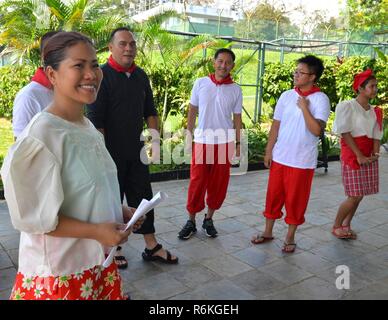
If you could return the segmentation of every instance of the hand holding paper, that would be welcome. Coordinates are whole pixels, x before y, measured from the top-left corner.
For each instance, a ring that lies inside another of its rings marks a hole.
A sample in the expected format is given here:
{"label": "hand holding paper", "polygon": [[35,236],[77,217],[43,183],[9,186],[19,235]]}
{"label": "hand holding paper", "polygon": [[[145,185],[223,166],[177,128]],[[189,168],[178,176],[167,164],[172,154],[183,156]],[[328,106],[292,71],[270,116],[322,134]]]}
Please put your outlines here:
{"label": "hand holding paper", "polygon": [[[125,230],[125,231],[135,224],[138,219],[142,217],[151,210],[155,208],[155,207],[166,199],[168,198],[167,194],[163,192],[159,192],[150,200],[143,199],[130,220],[127,224]],[[117,248],[113,247],[110,252],[103,264],[103,267],[108,267],[112,262]]]}

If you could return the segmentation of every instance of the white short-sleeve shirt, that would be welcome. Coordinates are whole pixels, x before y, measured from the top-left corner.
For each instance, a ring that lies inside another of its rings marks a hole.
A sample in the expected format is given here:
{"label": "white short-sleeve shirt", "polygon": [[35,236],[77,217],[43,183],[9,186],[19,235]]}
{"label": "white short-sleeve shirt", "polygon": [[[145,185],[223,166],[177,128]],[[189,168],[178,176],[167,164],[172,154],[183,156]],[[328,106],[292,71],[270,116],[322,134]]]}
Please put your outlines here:
{"label": "white short-sleeve shirt", "polygon": [[233,128],[233,114],[241,114],[242,110],[242,92],[240,87],[236,83],[219,85],[214,84],[209,77],[204,77],[196,80],[191,94],[190,104],[198,108],[198,124],[194,132],[194,142],[205,144],[221,144],[231,142],[235,140],[235,131]]}
{"label": "white short-sleeve shirt", "polygon": [[53,91],[38,83],[34,81],[32,81],[18,92],[15,98],[13,108],[13,114],[12,125],[15,138],[18,137],[34,116],[38,113],[42,111],[52,102],[53,96]]}
{"label": "white short-sleeve shirt", "polygon": [[108,248],[104,248],[99,242],[91,239],[83,239],[54,237],[46,234],[56,229],[58,221],[58,214],[84,221],[94,223],[111,221],[122,222],[122,211],[116,167],[106,148],[102,134],[96,130],[91,122],[85,118],[85,125],[77,125],[44,111],[35,116],[10,149],[4,161],[1,173],[4,184],[5,195],[14,227],[21,232],[19,251],[19,270],[23,275],[56,276],[78,273],[103,263]]}
{"label": "white short-sleeve shirt", "polygon": [[376,120],[376,116],[373,105],[369,110],[366,110],[358,103],[356,99],[352,99],[347,101],[343,101],[338,104],[336,108],[336,114],[334,122],[333,129],[335,133],[340,134],[349,132],[353,137],[367,136],[369,138],[379,140],[382,138],[383,131],[379,127]]}
{"label": "white short-sleeve shirt", "polygon": [[[307,127],[302,111],[297,105],[298,93],[293,89],[283,93],[280,97],[275,108],[274,119],[280,121],[280,126],[277,140],[273,150],[273,160],[284,165],[297,168],[308,169],[316,168],[317,163],[319,138],[310,132]],[[327,122],[330,112],[330,103],[328,97],[323,92],[317,92],[308,96],[309,104],[309,110],[314,118]]]}

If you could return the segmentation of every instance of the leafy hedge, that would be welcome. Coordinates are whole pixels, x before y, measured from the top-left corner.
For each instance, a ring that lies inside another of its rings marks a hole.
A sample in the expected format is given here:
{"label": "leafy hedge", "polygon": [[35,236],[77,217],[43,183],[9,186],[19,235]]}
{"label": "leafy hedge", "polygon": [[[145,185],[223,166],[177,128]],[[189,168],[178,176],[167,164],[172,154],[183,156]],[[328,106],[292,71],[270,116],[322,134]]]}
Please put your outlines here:
{"label": "leafy hedge", "polygon": [[[372,68],[376,75],[378,82],[379,92],[373,104],[388,104],[388,63],[382,59],[375,60],[363,57],[351,57],[344,60],[341,65],[334,60],[324,60],[325,70],[318,84],[323,92],[327,94],[330,100],[333,112],[339,101],[350,99],[355,96],[352,87],[353,79],[354,75],[368,68]],[[264,86],[263,100],[274,108],[282,92],[293,87],[293,71],[295,68],[295,63],[268,63],[266,66],[266,71],[263,78],[263,88]]]}
{"label": "leafy hedge", "polygon": [[[339,101],[345,100],[354,97],[351,86],[355,74],[369,67],[375,71],[378,80],[379,92],[374,104],[388,104],[388,63],[380,58],[376,60],[363,57],[349,57],[341,65],[332,59],[325,59],[325,70],[319,82],[320,87],[329,97],[333,111]],[[165,106],[164,115],[185,112],[194,78],[191,69],[181,66],[174,71],[157,65],[152,65],[145,68],[149,75],[152,83],[156,103],[159,107],[160,117],[163,112],[163,105]],[[15,95],[30,79],[34,71],[33,66],[9,66],[0,68],[0,117],[11,119],[13,102]],[[267,63],[263,81],[263,100],[273,108],[282,92],[293,87],[292,74],[295,67],[295,63]],[[169,90],[166,98],[163,92],[167,86]],[[388,112],[388,108],[385,108],[385,116]],[[165,104],[164,98],[168,99]]]}
{"label": "leafy hedge", "polygon": [[[4,156],[0,154],[0,168],[2,167],[4,159]],[[3,184],[1,176],[0,177],[0,189],[4,188],[3,187]]]}
{"label": "leafy hedge", "polygon": [[24,86],[29,82],[35,70],[33,66],[25,65],[21,66],[5,66],[0,68],[0,117],[4,117],[8,119],[12,119],[12,114],[13,102],[17,92]]}

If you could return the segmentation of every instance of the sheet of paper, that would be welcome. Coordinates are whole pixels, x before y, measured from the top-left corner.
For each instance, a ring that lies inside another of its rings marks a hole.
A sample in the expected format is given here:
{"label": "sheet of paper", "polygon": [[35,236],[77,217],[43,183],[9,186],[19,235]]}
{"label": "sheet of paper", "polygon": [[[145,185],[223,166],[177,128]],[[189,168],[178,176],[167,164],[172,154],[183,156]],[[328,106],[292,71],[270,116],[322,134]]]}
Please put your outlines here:
{"label": "sheet of paper", "polygon": [[[135,224],[138,219],[142,217],[151,210],[153,209],[162,202],[168,198],[167,194],[163,192],[159,192],[150,200],[143,199],[136,210],[129,222],[127,224],[125,230],[126,230]],[[111,251],[106,259],[103,264],[103,267],[107,267],[112,263],[117,247],[112,247]]]}
{"label": "sheet of paper", "polygon": [[136,223],[137,220],[139,219],[147,213],[150,210],[146,211],[146,205],[150,204],[149,203],[149,201],[145,199],[143,199],[136,210],[129,222],[128,222],[126,226],[125,231],[127,230]]}

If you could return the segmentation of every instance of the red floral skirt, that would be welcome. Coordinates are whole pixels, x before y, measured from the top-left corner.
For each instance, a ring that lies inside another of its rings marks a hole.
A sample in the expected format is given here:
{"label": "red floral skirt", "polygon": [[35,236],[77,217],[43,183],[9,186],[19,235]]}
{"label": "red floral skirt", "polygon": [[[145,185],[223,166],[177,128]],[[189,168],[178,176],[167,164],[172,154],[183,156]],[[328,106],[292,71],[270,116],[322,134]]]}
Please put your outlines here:
{"label": "red floral skirt", "polygon": [[107,269],[101,266],[97,266],[83,272],[69,275],[54,277],[55,276],[45,277],[29,277],[25,276],[19,272],[16,276],[15,284],[12,290],[10,300],[124,300],[128,298],[122,293],[121,278],[115,263],[112,263]]}

